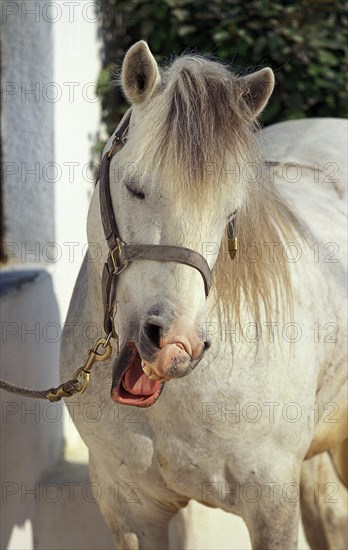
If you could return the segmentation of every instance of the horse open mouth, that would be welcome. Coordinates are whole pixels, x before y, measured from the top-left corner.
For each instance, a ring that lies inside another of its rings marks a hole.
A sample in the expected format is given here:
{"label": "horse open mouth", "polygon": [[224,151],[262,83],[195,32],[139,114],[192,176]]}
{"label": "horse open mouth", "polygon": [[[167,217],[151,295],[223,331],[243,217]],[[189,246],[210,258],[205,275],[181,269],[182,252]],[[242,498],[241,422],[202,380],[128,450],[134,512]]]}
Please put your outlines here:
{"label": "horse open mouth", "polygon": [[142,407],[148,407],[154,404],[163,390],[164,384],[164,380],[151,380],[142,368],[142,361],[134,342],[127,342],[121,349],[114,366],[113,379],[111,394],[112,399],[117,403]]}

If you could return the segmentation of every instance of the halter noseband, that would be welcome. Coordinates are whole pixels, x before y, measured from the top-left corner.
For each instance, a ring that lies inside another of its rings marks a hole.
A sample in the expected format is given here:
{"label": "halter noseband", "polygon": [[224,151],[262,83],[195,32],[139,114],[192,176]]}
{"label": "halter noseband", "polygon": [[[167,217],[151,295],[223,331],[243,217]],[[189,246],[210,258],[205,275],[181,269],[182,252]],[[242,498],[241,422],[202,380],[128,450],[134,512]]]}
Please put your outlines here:
{"label": "halter noseband", "polygon": [[[131,109],[129,109],[116,131],[110,149],[103,155],[99,188],[101,216],[105,238],[109,249],[109,253],[103,269],[102,280],[102,290],[104,310],[104,327],[106,335],[112,335],[117,338],[113,325],[113,309],[115,297],[117,277],[127,266],[129,262],[146,260],[166,262],[175,262],[185,264],[198,270],[203,279],[205,294],[207,298],[211,285],[211,270],[205,258],[196,251],[183,247],[168,245],[147,245],[143,244],[129,245],[122,240],[118,230],[113,208],[110,189],[110,168],[111,160],[118,147],[125,144],[131,116]],[[237,247],[237,240],[233,235],[228,236],[233,239],[232,249],[229,245],[230,256],[234,258]],[[229,233],[233,232],[233,226],[230,222]]]}

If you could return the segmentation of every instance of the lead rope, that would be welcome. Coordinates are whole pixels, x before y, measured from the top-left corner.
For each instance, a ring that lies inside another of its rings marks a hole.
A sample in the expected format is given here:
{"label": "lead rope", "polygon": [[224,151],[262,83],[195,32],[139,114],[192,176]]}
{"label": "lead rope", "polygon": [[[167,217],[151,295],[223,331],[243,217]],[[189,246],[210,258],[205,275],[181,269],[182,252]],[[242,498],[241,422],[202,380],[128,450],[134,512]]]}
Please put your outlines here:
{"label": "lead rope", "polygon": [[45,390],[33,390],[10,384],[5,381],[0,380],[0,389],[19,396],[31,398],[36,399],[48,399],[51,401],[57,401],[64,397],[69,397],[77,393],[78,387],[80,383],[76,378],[67,382],[63,384],[56,388],[52,388]]}
{"label": "lead rope", "polygon": [[[77,394],[81,394],[85,392],[89,384],[91,371],[94,363],[104,361],[110,357],[112,352],[112,347],[110,341],[111,333],[105,338],[99,338],[91,350],[90,348],[85,364],[76,371],[73,378],[55,387],[45,390],[33,390],[10,384],[0,379],[0,388],[10,393],[35,399],[47,399],[52,402],[60,401],[62,398],[71,397]],[[102,352],[99,351],[99,347],[103,348]]]}

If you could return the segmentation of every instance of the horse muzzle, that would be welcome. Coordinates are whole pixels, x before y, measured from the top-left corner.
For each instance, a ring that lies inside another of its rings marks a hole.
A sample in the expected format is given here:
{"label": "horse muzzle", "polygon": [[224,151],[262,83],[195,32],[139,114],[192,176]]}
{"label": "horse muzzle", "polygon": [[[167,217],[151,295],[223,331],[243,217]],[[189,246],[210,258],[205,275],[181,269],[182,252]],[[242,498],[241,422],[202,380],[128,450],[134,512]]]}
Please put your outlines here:
{"label": "horse muzzle", "polygon": [[111,397],[117,403],[127,405],[142,407],[148,407],[154,404],[163,390],[164,385],[164,381],[156,380],[152,380],[143,372],[141,364],[142,360],[134,342],[127,341],[122,347],[115,361],[113,371],[113,378],[111,390]]}
{"label": "horse muzzle", "polygon": [[180,378],[190,373],[198,363],[203,354],[203,347],[199,356],[194,359],[182,342],[177,341],[172,343],[168,343],[159,349],[153,361],[149,362],[142,360],[141,366],[143,371],[150,379],[168,381],[176,378]]}
{"label": "horse muzzle", "polygon": [[121,349],[114,366],[113,381],[111,392],[112,399],[118,403],[142,407],[148,407],[155,403],[162,391],[165,383],[176,378],[181,378],[192,372],[202,358],[206,349],[210,346],[210,341],[203,342],[197,336],[192,334],[190,338],[183,336],[162,337],[158,325],[153,325],[148,322],[143,325],[137,345],[133,342],[127,341]]}

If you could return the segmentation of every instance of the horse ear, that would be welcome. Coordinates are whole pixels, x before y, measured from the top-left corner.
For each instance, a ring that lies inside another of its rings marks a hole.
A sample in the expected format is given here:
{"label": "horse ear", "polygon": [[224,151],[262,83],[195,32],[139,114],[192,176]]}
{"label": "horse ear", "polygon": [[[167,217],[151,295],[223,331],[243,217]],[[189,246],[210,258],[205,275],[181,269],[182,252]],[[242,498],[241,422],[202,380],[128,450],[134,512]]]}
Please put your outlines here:
{"label": "horse ear", "polygon": [[275,80],[273,71],[267,67],[251,74],[240,78],[243,90],[242,95],[244,100],[250,109],[255,118],[260,114],[265,107],[273,91]]}
{"label": "horse ear", "polygon": [[124,93],[130,102],[140,104],[145,102],[150,99],[155,89],[161,81],[157,64],[146,42],[142,40],[134,44],[128,51],[123,62],[121,79]]}

